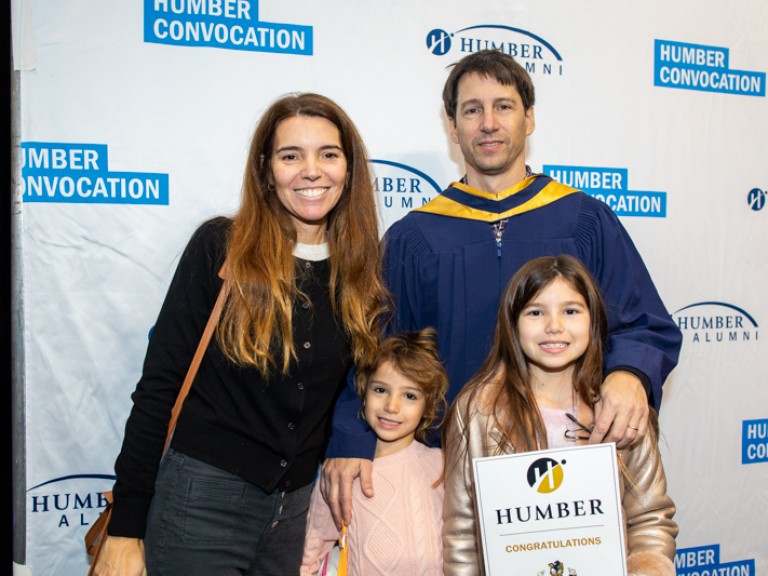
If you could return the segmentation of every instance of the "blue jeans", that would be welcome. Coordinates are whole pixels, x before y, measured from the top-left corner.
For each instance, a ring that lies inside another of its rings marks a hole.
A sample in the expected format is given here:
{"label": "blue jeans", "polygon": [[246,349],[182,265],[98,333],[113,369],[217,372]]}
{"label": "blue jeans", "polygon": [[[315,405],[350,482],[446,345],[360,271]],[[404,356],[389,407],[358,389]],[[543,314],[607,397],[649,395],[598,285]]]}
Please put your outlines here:
{"label": "blue jeans", "polygon": [[144,542],[148,576],[285,576],[298,575],[303,551],[307,514],[311,492],[311,485],[287,493],[278,491],[267,493],[254,485],[234,475],[170,449],[161,464],[148,517],[148,525]]}

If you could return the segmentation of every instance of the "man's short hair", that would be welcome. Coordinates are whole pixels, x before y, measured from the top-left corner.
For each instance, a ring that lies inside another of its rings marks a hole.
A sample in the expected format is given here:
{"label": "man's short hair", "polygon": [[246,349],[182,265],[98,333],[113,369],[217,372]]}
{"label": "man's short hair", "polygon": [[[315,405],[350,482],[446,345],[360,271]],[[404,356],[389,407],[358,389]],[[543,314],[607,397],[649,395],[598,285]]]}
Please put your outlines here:
{"label": "man's short hair", "polygon": [[527,71],[511,56],[495,49],[488,49],[471,53],[452,65],[452,69],[446,81],[443,91],[443,98],[446,114],[451,120],[455,121],[456,116],[459,80],[466,74],[473,73],[494,79],[503,85],[514,86],[519,92],[525,111],[534,105],[535,97],[534,85]]}

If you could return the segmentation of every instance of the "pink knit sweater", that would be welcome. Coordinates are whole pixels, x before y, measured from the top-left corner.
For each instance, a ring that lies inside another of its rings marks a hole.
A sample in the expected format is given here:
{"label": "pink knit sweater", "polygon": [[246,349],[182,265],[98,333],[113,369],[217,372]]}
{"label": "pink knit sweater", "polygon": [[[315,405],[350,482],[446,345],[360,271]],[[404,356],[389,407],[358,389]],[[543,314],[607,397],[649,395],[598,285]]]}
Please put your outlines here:
{"label": "pink knit sweater", "polygon": [[[348,574],[356,576],[365,576],[402,574],[425,576],[442,576],[442,543],[441,538],[442,520],[443,484],[433,489],[432,484],[440,477],[442,470],[442,455],[440,449],[431,449],[415,441],[404,450],[373,460],[373,473],[374,497],[368,498],[362,494],[358,478],[353,487],[353,518],[347,530],[348,555]],[[313,576],[318,573],[323,558],[340,536],[316,482],[310,503],[304,552],[300,574],[304,576]]]}

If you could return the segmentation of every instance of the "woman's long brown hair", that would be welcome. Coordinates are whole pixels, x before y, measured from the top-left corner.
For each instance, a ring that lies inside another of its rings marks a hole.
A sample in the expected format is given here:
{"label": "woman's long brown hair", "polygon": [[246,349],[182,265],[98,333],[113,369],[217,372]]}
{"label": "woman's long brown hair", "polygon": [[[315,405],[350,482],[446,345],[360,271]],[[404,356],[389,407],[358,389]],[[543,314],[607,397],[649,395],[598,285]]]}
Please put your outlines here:
{"label": "woman's long brown hair", "polygon": [[283,120],[298,116],[326,118],[338,128],[347,165],[347,180],[339,202],[329,215],[327,234],[331,266],[330,291],[333,307],[351,338],[353,358],[358,365],[368,365],[374,358],[383,316],[389,308],[388,293],[381,279],[381,257],[379,243],[379,221],[366,148],[353,122],[341,108],[328,98],[312,93],[286,95],[270,106],[257,125],[251,143],[243,181],[241,205],[234,217],[227,249],[228,278],[233,288],[217,334],[221,348],[230,360],[238,364],[254,366],[267,376],[275,366],[285,373],[295,352],[292,331],[292,306],[295,298],[303,297],[297,286],[293,251],[298,237],[290,217],[278,198],[273,184],[271,162],[276,129]]}

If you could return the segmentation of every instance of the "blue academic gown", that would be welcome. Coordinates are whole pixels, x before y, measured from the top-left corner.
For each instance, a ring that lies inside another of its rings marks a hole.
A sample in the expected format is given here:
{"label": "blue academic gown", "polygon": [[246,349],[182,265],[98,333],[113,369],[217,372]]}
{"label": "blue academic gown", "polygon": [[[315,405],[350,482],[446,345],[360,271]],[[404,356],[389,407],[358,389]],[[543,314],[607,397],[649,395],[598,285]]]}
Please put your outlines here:
{"label": "blue academic gown", "polygon": [[[514,187],[497,195],[485,193],[456,182],[427,205],[411,212],[390,227],[385,236],[384,276],[395,298],[396,314],[391,330],[416,330],[429,326],[437,329],[439,350],[451,381],[447,399],[450,403],[483,362],[489,352],[501,294],[512,275],[524,263],[538,256],[569,254],[581,259],[600,285],[606,303],[609,331],[605,360],[606,373],[620,368],[636,373],[644,383],[653,406],[658,410],[661,400],[663,382],[677,363],[682,335],[661,300],[642,259],[624,227],[606,204],[541,174],[533,174]],[[372,457],[376,439],[358,415],[360,401],[352,386],[347,387],[337,404],[328,456]],[[492,223],[508,218],[500,238],[495,232]]]}

